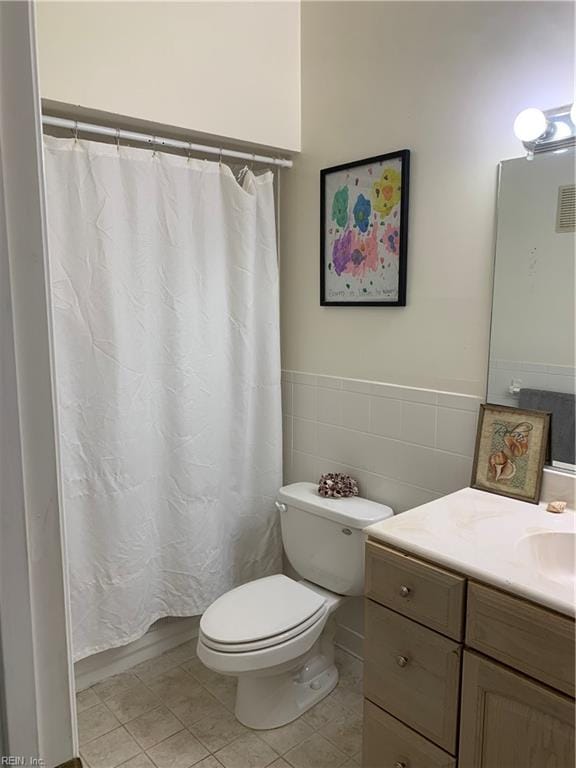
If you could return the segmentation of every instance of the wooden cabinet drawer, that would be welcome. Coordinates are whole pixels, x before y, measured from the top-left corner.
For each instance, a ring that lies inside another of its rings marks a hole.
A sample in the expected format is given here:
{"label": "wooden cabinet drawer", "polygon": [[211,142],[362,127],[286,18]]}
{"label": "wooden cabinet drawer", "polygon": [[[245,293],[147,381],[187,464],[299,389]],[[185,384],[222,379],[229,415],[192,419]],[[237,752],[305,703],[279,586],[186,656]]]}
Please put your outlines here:
{"label": "wooden cabinet drawer", "polygon": [[468,598],[466,636],[466,644],[499,661],[570,695],[574,696],[574,650],[575,646],[574,621],[526,601],[470,581],[468,588]]}
{"label": "wooden cabinet drawer", "polygon": [[574,768],[574,701],[534,681],[473,653],[465,650],[464,659],[460,740],[459,768]]}
{"label": "wooden cabinet drawer", "polygon": [[404,765],[408,768],[455,768],[456,762],[454,758],[369,701],[365,699],[364,714],[364,733],[362,763],[362,768],[393,768]]}
{"label": "wooden cabinet drawer", "polygon": [[366,575],[365,592],[366,596],[453,639],[461,640],[463,631],[463,614],[465,587],[465,579],[431,565],[425,564],[411,557],[369,541],[366,550]]}
{"label": "wooden cabinet drawer", "polygon": [[365,647],[364,688],[366,697],[450,753],[455,754],[460,673],[461,646],[454,642],[371,601],[365,600],[365,626],[366,632]]}

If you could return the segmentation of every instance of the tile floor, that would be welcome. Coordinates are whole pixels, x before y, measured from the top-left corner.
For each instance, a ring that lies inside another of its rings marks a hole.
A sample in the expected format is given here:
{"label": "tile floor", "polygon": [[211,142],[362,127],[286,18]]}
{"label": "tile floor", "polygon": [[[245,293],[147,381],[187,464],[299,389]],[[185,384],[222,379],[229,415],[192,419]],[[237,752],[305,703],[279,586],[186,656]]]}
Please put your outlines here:
{"label": "tile floor", "polygon": [[354,768],[360,765],[362,722],[362,662],[339,650],[336,657],[341,677],[337,688],[326,698],[292,724],[270,731],[253,731],[241,725],[233,716],[235,680],[207,670],[195,656],[195,640],[77,693],[80,750],[85,768],[253,768]]}

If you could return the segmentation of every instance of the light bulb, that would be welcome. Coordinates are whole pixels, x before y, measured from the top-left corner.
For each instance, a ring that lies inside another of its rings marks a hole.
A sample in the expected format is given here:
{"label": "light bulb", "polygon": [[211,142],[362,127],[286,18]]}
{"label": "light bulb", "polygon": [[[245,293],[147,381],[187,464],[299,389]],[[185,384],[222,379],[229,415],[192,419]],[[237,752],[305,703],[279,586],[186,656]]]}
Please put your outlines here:
{"label": "light bulb", "polygon": [[547,125],[547,121],[543,112],[536,108],[527,108],[518,114],[514,122],[514,132],[517,138],[524,142],[530,142],[534,141],[543,135],[546,131]]}
{"label": "light bulb", "polygon": [[575,101],[572,105],[570,112],[570,118],[573,124],[576,126],[576,103]]}

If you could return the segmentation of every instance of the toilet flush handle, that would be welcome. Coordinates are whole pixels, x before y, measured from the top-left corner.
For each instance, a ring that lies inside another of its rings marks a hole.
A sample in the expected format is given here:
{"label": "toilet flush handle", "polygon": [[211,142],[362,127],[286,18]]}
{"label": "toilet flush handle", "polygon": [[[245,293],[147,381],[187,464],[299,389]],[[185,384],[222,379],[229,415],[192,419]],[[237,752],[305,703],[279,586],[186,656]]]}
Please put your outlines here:
{"label": "toilet flush handle", "polygon": [[288,510],[286,504],[276,501],[275,504],[276,510],[280,513],[284,513]]}

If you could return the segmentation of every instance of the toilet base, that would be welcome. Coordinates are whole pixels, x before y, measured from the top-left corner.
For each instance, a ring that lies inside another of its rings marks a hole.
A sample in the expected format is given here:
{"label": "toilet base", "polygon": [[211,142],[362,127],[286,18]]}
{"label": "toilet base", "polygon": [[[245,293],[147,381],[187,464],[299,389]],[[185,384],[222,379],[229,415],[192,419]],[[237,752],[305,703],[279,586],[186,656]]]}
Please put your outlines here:
{"label": "toilet base", "polygon": [[296,719],[330,693],[338,684],[338,670],[333,662],[326,665],[322,664],[321,657],[316,657],[310,660],[312,664],[305,664],[303,668],[268,677],[241,676],[238,681],[235,715],[242,724],[252,729],[260,730],[278,728]]}
{"label": "toilet base", "polygon": [[239,676],[236,700],[235,715],[240,722],[251,729],[261,730],[277,728],[292,722],[330,693],[338,684],[338,671],[334,663],[335,651],[334,645],[335,627],[334,616],[330,615],[321,635],[305,654],[288,665],[277,669],[275,674],[264,673],[260,675],[247,674]]}

